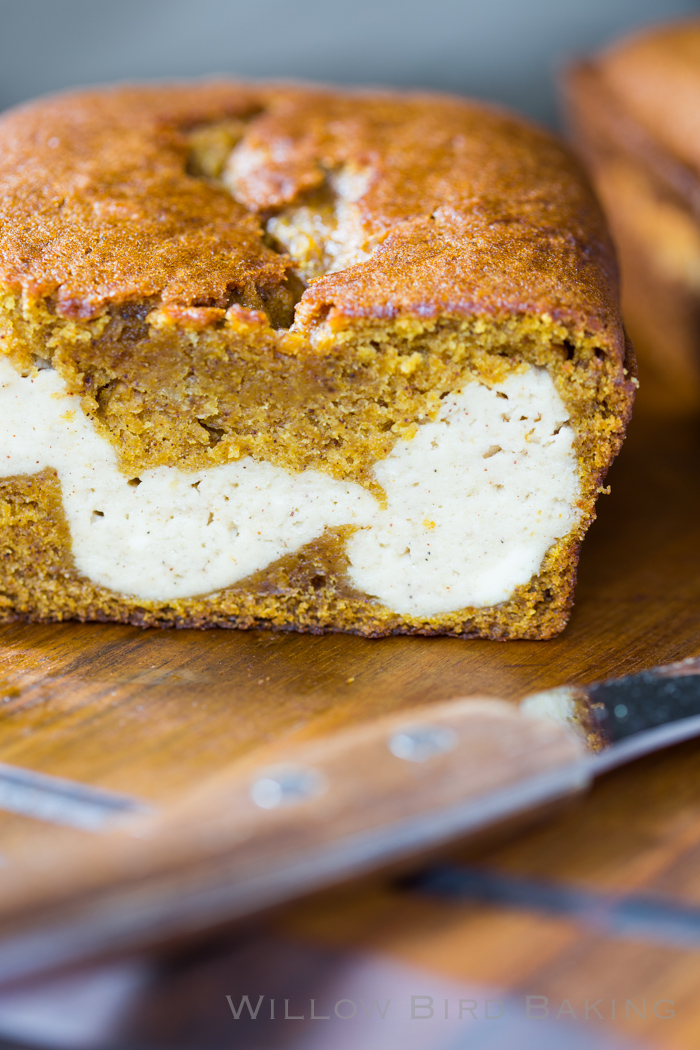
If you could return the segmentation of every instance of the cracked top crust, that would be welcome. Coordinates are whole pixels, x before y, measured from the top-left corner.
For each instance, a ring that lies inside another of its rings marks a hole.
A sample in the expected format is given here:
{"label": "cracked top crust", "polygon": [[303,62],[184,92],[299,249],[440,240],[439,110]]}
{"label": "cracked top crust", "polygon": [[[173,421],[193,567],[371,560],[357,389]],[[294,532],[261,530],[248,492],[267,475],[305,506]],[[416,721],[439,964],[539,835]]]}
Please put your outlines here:
{"label": "cracked top crust", "polygon": [[[136,300],[156,306],[265,309],[274,326],[308,330],[322,319],[342,325],[358,319],[461,317],[536,313],[597,336],[620,361],[623,355],[614,257],[600,211],[575,162],[549,134],[501,110],[444,96],[349,92],[217,82],[170,86],[94,90],[41,100],[10,111],[0,119],[0,281],[8,289],[44,299],[62,317],[88,320],[114,305]],[[346,240],[349,251],[336,250],[315,271],[282,252],[297,243],[283,238],[285,215],[294,223],[305,206],[323,241]],[[324,209],[333,216],[332,227],[324,226]]]}

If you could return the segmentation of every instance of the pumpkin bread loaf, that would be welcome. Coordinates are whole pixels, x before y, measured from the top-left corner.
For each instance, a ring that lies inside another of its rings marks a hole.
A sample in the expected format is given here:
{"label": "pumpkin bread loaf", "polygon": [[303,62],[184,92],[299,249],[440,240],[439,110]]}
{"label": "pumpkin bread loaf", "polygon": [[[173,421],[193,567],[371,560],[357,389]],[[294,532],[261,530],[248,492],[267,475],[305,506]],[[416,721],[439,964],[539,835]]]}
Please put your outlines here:
{"label": "pumpkin bread loaf", "polygon": [[67,618],[153,625],[252,627],[507,638],[546,638],[562,630],[570,610],[579,547],[629,417],[635,382],[620,320],[614,256],[599,208],[573,160],[547,133],[499,109],[449,97],[218,83],[96,90],[37,101],[0,117],[0,617],[46,621]]}

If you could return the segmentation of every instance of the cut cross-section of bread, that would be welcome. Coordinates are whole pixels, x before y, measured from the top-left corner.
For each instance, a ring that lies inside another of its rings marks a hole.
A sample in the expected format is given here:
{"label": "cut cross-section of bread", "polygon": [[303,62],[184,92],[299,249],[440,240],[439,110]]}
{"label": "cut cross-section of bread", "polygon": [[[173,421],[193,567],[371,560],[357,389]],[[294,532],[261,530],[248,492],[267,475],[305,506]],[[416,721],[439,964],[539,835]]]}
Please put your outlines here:
{"label": "cut cross-section of bread", "polygon": [[191,626],[270,626],[315,631],[439,633],[500,638],[547,638],[563,628],[571,605],[577,557],[603,478],[623,438],[634,389],[633,363],[619,320],[615,264],[601,215],[574,162],[549,135],[500,110],[445,97],[216,84],[87,92],[39,101],[0,119],[0,530],[0,615],[42,620],[73,618]]}

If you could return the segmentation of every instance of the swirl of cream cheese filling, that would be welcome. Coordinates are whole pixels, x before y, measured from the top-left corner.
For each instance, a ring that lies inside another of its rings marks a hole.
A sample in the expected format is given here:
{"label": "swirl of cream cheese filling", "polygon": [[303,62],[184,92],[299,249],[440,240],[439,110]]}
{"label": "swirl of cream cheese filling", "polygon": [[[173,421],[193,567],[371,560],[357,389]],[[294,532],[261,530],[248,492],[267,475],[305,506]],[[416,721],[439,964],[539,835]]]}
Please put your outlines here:
{"label": "swirl of cream cheese filling", "polygon": [[42,367],[23,377],[6,358],[0,359],[0,476],[30,475],[50,466],[58,472],[76,569],[95,583],[121,594],[157,602],[216,593],[319,537],[327,527],[347,525],[356,527],[346,544],[349,583],[401,616],[427,617],[468,607],[486,607],[504,601],[538,572],[549,547],[576,527],[580,492],[573,432],[566,408],[545,368],[528,367],[491,386],[474,379],[444,399],[437,418],[421,425],[412,440],[399,440],[388,457],[373,467],[387,497],[386,507],[357,483],[338,481],[316,469],[294,474],[278,466],[247,458],[196,472],[163,466],[141,472],[137,485],[119,470],[116,452],[107,439],[100,435],[56,371]]}

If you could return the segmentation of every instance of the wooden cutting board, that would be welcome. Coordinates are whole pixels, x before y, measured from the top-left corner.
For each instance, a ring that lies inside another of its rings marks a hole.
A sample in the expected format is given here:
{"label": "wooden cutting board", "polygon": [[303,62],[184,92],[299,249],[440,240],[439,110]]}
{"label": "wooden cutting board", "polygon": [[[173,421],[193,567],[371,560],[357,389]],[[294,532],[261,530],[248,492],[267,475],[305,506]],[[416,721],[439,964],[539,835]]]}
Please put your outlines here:
{"label": "wooden cutting board", "polygon": [[[694,415],[677,417],[661,404],[641,401],[623,450],[611,473],[612,495],[600,498],[599,517],[584,545],[575,610],[569,627],[560,638],[545,642],[495,642],[407,638],[371,640],[342,635],[311,636],[274,632],[144,630],[103,624],[9,625],[0,628],[0,760],[129,794],[164,807],[210,776],[272,743],[315,736],[394,710],[472,693],[491,694],[515,701],[529,692],[562,683],[597,679],[700,654],[700,428]],[[8,860],[42,840],[60,845],[83,833],[0,812],[0,853]]]}

